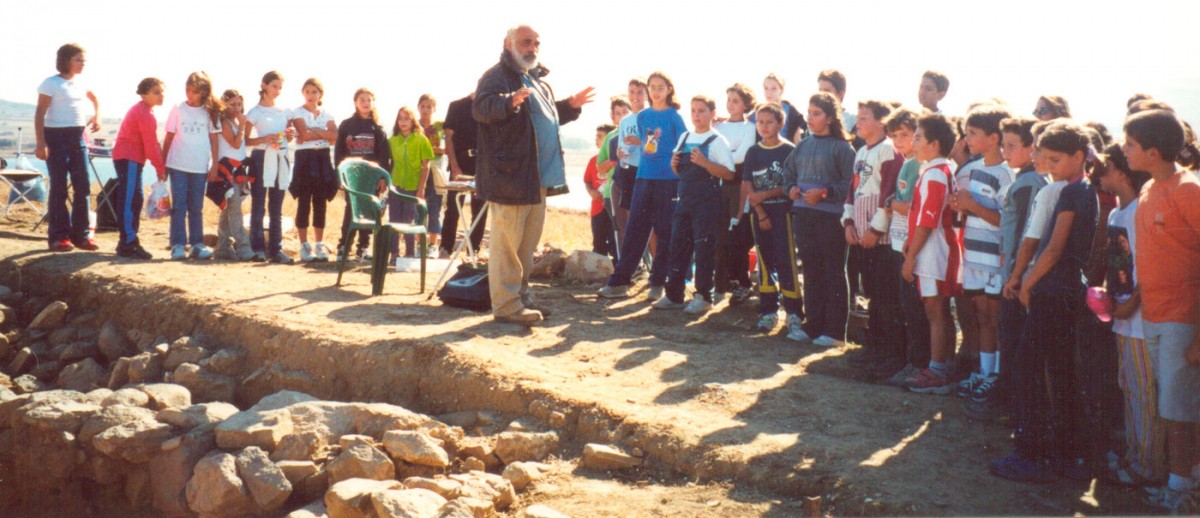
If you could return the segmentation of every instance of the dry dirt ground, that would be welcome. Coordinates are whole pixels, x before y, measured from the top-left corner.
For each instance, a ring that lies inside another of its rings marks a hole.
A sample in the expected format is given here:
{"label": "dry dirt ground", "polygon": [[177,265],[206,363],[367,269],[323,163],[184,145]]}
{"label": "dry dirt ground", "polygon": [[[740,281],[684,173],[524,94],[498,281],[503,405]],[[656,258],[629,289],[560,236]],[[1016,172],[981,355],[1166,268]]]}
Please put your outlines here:
{"label": "dry dirt ground", "polygon": [[[100,233],[101,252],[46,253],[44,231],[31,233],[32,214],[27,210],[0,224],[0,275],[22,269],[24,278],[37,278],[33,271],[85,275],[92,280],[170,294],[170,300],[251,315],[267,325],[277,325],[345,347],[395,342],[398,346],[435,344],[447,351],[444,361],[489,374],[489,392],[543,392],[578,406],[599,409],[621,421],[625,434],[656,438],[661,444],[647,445],[649,469],[612,476],[580,470],[561,460],[558,472],[523,498],[521,504],[544,503],[575,516],[800,516],[802,497],[821,496],[824,513],[858,515],[997,515],[1144,514],[1150,512],[1134,492],[1095,482],[1022,485],[989,476],[986,462],[1009,452],[1009,429],[964,418],[958,398],[917,395],[863,381],[843,357],[854,345],[829,350],[789,342],[778,329],[766,337],[752,330],[757,318],[752,305],[731,308],[724,304],[702,318],[651,310],[641,284],[630,299],[613,302],[596,299],[594,286],[562,282],[538,283],[533,294],[555,311],[544,325],[531,330],[493,322],[489,315],[449,308],[417,292],[417,273],[389,273],[384,296],[372,297],[365,267],[348,273],[342,287],[334,287],[335,264],[283,266],[245,263],[166,262],[167,220],[142,222],[142,240],[158,258],[151,263],[125,261],[114,256],[115,233]],[[552,210],[545,240],[569,251],[591,242],[585,215]],[[430,400],[405,401],[426,413],[488,408],[493,396],[466,392],[450,397],[421,393]],[[578,455],[583,444],[570,442],[562,455],[568,460]],[[295,232],[285,237],[285,249],[296,252]],[[329,214],[341,215],[341,202],[335,202]],[[207,205],[210,233],[215,212]]]}

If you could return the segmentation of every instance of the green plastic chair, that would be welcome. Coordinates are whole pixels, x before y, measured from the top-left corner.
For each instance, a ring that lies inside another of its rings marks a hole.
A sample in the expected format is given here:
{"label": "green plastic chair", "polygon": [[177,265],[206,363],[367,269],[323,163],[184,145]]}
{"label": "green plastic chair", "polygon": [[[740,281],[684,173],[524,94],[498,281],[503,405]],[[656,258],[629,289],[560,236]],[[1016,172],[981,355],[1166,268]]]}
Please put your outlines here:
{"label": "green plastic chair", "polygon": [[[373,242],[373,258],[371,270],[372,296],[381,295],[389,264],[388,259],[391,249],[391,242],[394,236],[405,235],[419,235],[420,247],[420,293],[424,292],[426,279],[427,233],[426,225],[428,209],[424,200],[398,191],[392,184],[391,174],[374,163],[360,159],[347,159],[338,166],[341,187],[347,194],[351,212],[350,230],[371,230]],[[417,220],[413,223],[390,223],[385,221],[384,217],[387,206],[386,198],[376,195],[380,181],[386,182],[387,196],[396,196],[417,204]],[[339,252],[337,286],[340,286],[348,254],[344,250]]]}

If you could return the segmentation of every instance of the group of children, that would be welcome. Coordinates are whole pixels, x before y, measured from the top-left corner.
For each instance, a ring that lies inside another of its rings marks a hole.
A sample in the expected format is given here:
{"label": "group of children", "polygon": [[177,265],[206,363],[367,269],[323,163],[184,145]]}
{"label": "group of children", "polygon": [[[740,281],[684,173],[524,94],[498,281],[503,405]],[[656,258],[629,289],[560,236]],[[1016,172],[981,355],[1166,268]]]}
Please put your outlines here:
{"label": "group of children", "polygon": [[[290,111],[276,105],[285,78],[274,70],[262,77],[258,103],[245,112],[243,95],[231,89],[216,98],[211,78],[204,72],[190,73],[185,84],[186,100],[170,109],[161,148],[153,108],[163,104],[164,83],[155,77],[142,80],[136,89],[141,100],[129,109],[120,127],[112,153],[118,184],[114,203],[120,235],[116,251],[120,257],[151,260],[152,256],[138,241],[139,218],[144,201],[142,173],[147,160],[154,166],[159,180],[170,185],[170,259],[213,259],[291,264],[296,260],[282,250],[282,205],[288,192],[298,201],[295,222],[300,240],[300,261],[329,261],[331,251],[324,241],[327,205],[341,188],[335,165],[352,156],[372,161],[391,172],[391,181],[400,191],[426,201],[430,209],[427,224],[432,250],[436,250],[441,202],[442,123],[432,120],[437,100],[426,94],[418,101],[420,116],[409,107],[399,109],[390,139],[384,132],[374,106],[374,93],[364,88],[354,93],[355,115],[339,123],[323,105],[324,86],[316,78],[307,79],[300,90],[306,103]],[[70,43],[58,49],[58,73],[39,86],[39,103],[35,118],[38,157],[46,160],[51,178],[49,247],[54,251],[99,249],[87,233],[86,153],[83,100],[90,99],[98,111],[95,95],[77,80],[85,62],[84,48]],[[215,251],[204,243],[203,210],[207,198],[220,209]],[[416,203],[390,196],[389,218],[395,222],[413,222]],[[347,203],[339,252],[350,254],[350,207]],[[367,258],[369,233],[360,230],[356,251],[357,258]],[[76,187],[72,210],[66,208],[68,176]],[[242,201],[251,199],[249,232],[243,224]],[[417,250],[408,235],[406,256],[430,252]],[[95,116],[86,125],[100,129]],[[394,258],[399,256],[398,240],[392,247]]]}
{"label": "group of children", "polygon": [[[848,272],[868,300],[865,345],[849,359],[872,378],[919,393],[960,395],[971,418],[1007,422],[1015,428],[1014,453],[989,465],[995,476],[1030,482],[1107,473],[1116,482],[1149,486],[1155,502],[1176,512],[1190,504],[1197,490],[1200,410],[1200,236],[1200,154],[1193,131],[1165,104],[1140,93],[1129,101],[1123,143],[1114,143],[1104,125],[1073,121],[1064,98],[1040,97],[1033,118],[1018,116],[1000,100],[972,105],[965,117],[944,116],[936,106],[950,88],[948,78],[934,70],[924,74],[919,91],[920,112],[887,101],[860,101],[856,113],[842,111],[845,75],[824,70],[804,116],[780,99],[783,81],[771,74],[763,84],[769,101],[755,106],[753,91],[738,83],[727,89],[727,118],[718,120],[714,100],[698,95],[690,102],[691,131],[684,125],[670,78],[660,72],[629,82],[629,96],[611,99],[612,124],[597,129],[598,154],[587,175],[597,253],[614,253],[615,271],[598,294],[603,298],[626,298],[652,234],[656,245],[648,275],[652,308],[704,314],[728,292],[736,303],[734,272],[713,267],[729,254],[746,255],[736,233],[744,225],[757,252],[758,330],[774,331],[782,298],[787,338],[828,348],[845,340],[850,301]],[[1107,441],[1109,430],[1126,439],[1120,448]],[[684,284],[690,278],[695,293],[685,301]]]}

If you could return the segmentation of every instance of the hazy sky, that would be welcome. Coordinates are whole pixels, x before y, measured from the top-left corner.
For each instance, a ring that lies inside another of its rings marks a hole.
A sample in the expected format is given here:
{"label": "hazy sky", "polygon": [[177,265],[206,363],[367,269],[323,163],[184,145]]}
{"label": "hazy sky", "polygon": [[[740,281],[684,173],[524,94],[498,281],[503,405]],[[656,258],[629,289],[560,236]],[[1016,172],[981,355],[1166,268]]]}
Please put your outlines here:
{"label": "hazy sky", "polygon": [[1038,94],[1065,95],[1077,117],[1119,125],[1128,95],[1144,91],[1177,106],[1185,118],[1200,122],[1200,40],[1195,32],[1200,3],[1184,1],[1086,2],[1009,0],[996,2],[926,1],[857,2],[557,1],[460,1],[258,2],[26,1],[21,2],[22,14],[7,17],[0,35],[0,98],[33,104],[39,82],[53,73],[55,49],[64,42],[81,42],[89,52],[84,78],[100,99],[104,116],[119,117],[138,99],[133,91],[141,77],[156,76],[167,82],[166,105],[181,102],[185,77],[193,70],[208,70],[218,90],[238,88],[252,107],[262,74],[275,68],[286,76],[282,106],[299,105],[303,79],[314,75],[326,84],[326,105],[339,119],[351,113],[353,92],[362,85],[374,90],[388,128],[400,105],[415,105],[420,93],[434,93],[442,114],[448,102],[471,91],[481,73],[497,61],[506,27],[518,23],[532,24],[542,37],[542,61],[552,72],[548,79],[561,99],[591,84],[599,94],[580,122],[564,127],[565,134],[587,137],[607,116],[607,97],[624,91],[628,78],[660,69],[672,76],[682,99],[701,93],[723,100],[726,86],[745,81],[761,95],[761,78],[771,70],[788,80],[785,98],[802,103],[814,89],[818,70],[835,66],[848,75],[848,102],[870,98],[894,99],[915,106],[918,81],[924,69],[940,69],[952,79],[943,109],[958,114],[973,100],[998,96],[1024,115],[1032,111]]}

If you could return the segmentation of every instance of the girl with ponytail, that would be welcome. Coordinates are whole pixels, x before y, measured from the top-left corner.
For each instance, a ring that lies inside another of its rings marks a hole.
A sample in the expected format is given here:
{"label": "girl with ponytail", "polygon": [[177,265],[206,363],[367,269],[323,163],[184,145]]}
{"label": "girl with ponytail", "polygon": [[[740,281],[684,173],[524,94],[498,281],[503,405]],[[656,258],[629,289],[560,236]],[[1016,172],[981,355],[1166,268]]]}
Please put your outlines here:
{"label": "girl with ponytail", "polygon": [[213,96],[211,78],[203,71],[189,74],[186,84],[186,101],[174,107],[168,117],[163,148],[166,170],[157,172],[160,181],[170,180],[172,203],[170,219],[171,260],[183,260],[190,256],[197,259],[210,259],[213,252],[203,244],[203,220],[202,213],[207,181],[218,179],[218,137],[223,104]]}

